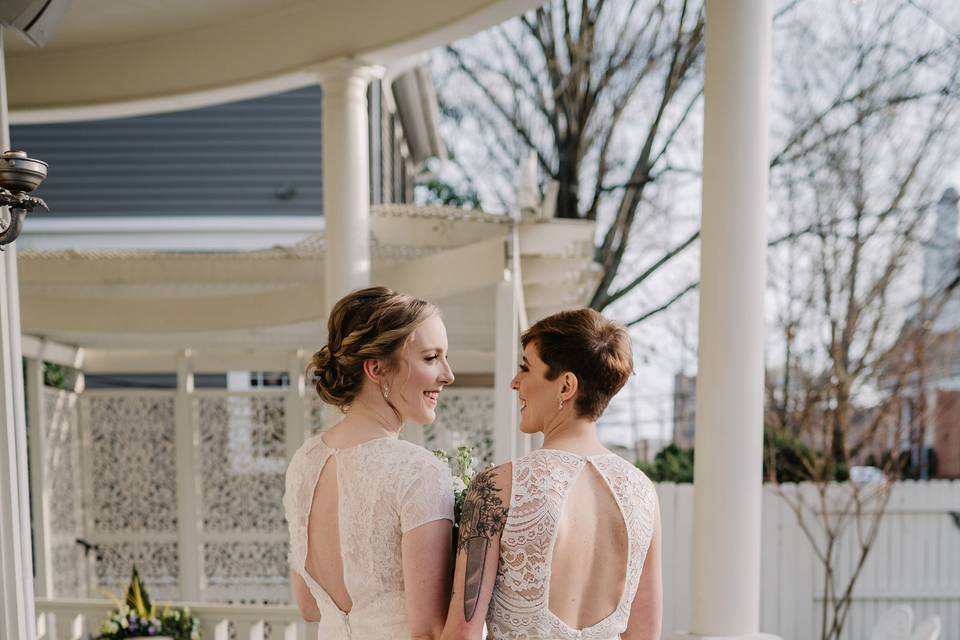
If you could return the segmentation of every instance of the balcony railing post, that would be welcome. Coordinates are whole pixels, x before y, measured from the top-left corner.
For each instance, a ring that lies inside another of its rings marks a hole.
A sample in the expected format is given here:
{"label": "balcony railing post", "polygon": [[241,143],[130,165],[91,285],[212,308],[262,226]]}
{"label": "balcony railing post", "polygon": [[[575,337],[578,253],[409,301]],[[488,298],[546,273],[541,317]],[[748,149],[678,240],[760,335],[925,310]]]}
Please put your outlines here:
{"label": "balcony railing post", "polygon": [[37,358],[27,358],[26,369],[26,397],[28,425],[32,507],[34,518],[34,573],[35,577],[34,588],[37,597],[51,598],[55,596],[53,585],[51,530],[50,521],[50,499],[47,474],[48,444],[48,419],[44,394],[43,362]]}
{"label": "balcony railing post", "polygon": [[199,445],[198,429],[195,423],[193,402],[194,382],[190,359],[191,355],[188,349],[177,355],[177,385],[175,405],[176,478],[178,518],[178,553],[179,563],[178,578],[182,600],[192,602],[200,600],[203,571],[201,508],[199,485],[197,478],[197,461]]}
{"label": "balcony railing post", "polygon": [[285,406],[285,438],[288,461],[303,442],[306,436],[305,371],[304,355],[302,350],[298,350],[290,354],[288,361],[288,388]]}

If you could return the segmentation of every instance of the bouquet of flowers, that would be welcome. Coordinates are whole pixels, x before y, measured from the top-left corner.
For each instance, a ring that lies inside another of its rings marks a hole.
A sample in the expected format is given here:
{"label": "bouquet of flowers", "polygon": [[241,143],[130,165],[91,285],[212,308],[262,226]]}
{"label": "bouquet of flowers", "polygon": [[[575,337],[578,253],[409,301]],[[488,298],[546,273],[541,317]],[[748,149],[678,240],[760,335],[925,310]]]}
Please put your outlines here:
{"label": "bouquet of flowers", "polygon": [[453,461],[452,468],[453,491],[454,497],[454,541],[455,545],[458,538],[460,519],[465,498],[470,484],[475,476],[477,460],[472,455],[472,446],[461,446],[456,449],[456,454],[452,456],[442,449],[434,449],[434,454],[442,461],[449,464]]}
{"label": "bouquet of flowers", "polygon": [[191,615],[189,608],[173,608],[168,605],[158,611],[156,605],[152,604],[134,565],[130,584],[127,589],[125,598],[122,602],[112,594],[108,594],[117,606],[110,611],[94,640],[117,640],[146,637],[167,638],[174,640],[202,640],[198,619]]}

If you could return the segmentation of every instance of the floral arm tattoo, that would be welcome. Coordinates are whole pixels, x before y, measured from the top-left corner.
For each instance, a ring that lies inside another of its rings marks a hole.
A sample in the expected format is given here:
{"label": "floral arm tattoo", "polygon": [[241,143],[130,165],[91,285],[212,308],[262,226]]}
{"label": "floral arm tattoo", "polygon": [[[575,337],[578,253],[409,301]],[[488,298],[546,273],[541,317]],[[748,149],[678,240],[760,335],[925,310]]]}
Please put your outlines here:
{"label": "floral arm tattoo", "polygon": [[457,551],[466,553],[466,567],[463,589],[465,621],[470,622],[475,614],[479,599],[486,558],[491,540],[501,534],[506,523],[507,511],[498,495],[491,469],[477,475],[471,484],[469,491],[464,503],[460,526],[460,532]]}

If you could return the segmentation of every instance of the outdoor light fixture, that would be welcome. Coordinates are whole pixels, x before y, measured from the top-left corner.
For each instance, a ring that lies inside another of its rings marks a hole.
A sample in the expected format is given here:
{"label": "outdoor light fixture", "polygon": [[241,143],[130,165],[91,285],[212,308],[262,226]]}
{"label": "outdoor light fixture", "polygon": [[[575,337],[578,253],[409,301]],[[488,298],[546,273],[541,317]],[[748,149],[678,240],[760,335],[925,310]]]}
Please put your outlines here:
{"label": "outdoor light fixture", "polygon": [[8,214],[0,222],[0,250],[17,239],[27,213],[38,207],[48,210],[46,203],[40,198],[28,195],[41,184],[47,175],[48,166],[45,162],[28,157],[26,152],[19,150],[8,150],[0,155],[0,206],[7,207]]}

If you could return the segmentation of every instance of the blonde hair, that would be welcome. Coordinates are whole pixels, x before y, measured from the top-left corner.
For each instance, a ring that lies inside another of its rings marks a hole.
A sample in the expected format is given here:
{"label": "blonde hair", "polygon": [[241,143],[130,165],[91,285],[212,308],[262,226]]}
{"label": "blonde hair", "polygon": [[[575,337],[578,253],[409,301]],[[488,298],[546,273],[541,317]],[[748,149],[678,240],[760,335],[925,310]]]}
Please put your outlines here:
{"label": "blonde hair", "polygon": [[344,409],[348,408],[362,389],[364,378],[363,362],[372,359],[384,361],[389,369],[395,362],[396,355],[418,326],[431,316],[439,312],[436,306],[426,301],[382,287],[370,287],[347,294],[335,304],[328,319],[328,343],[314,354],[306,371],[322,401]]}

